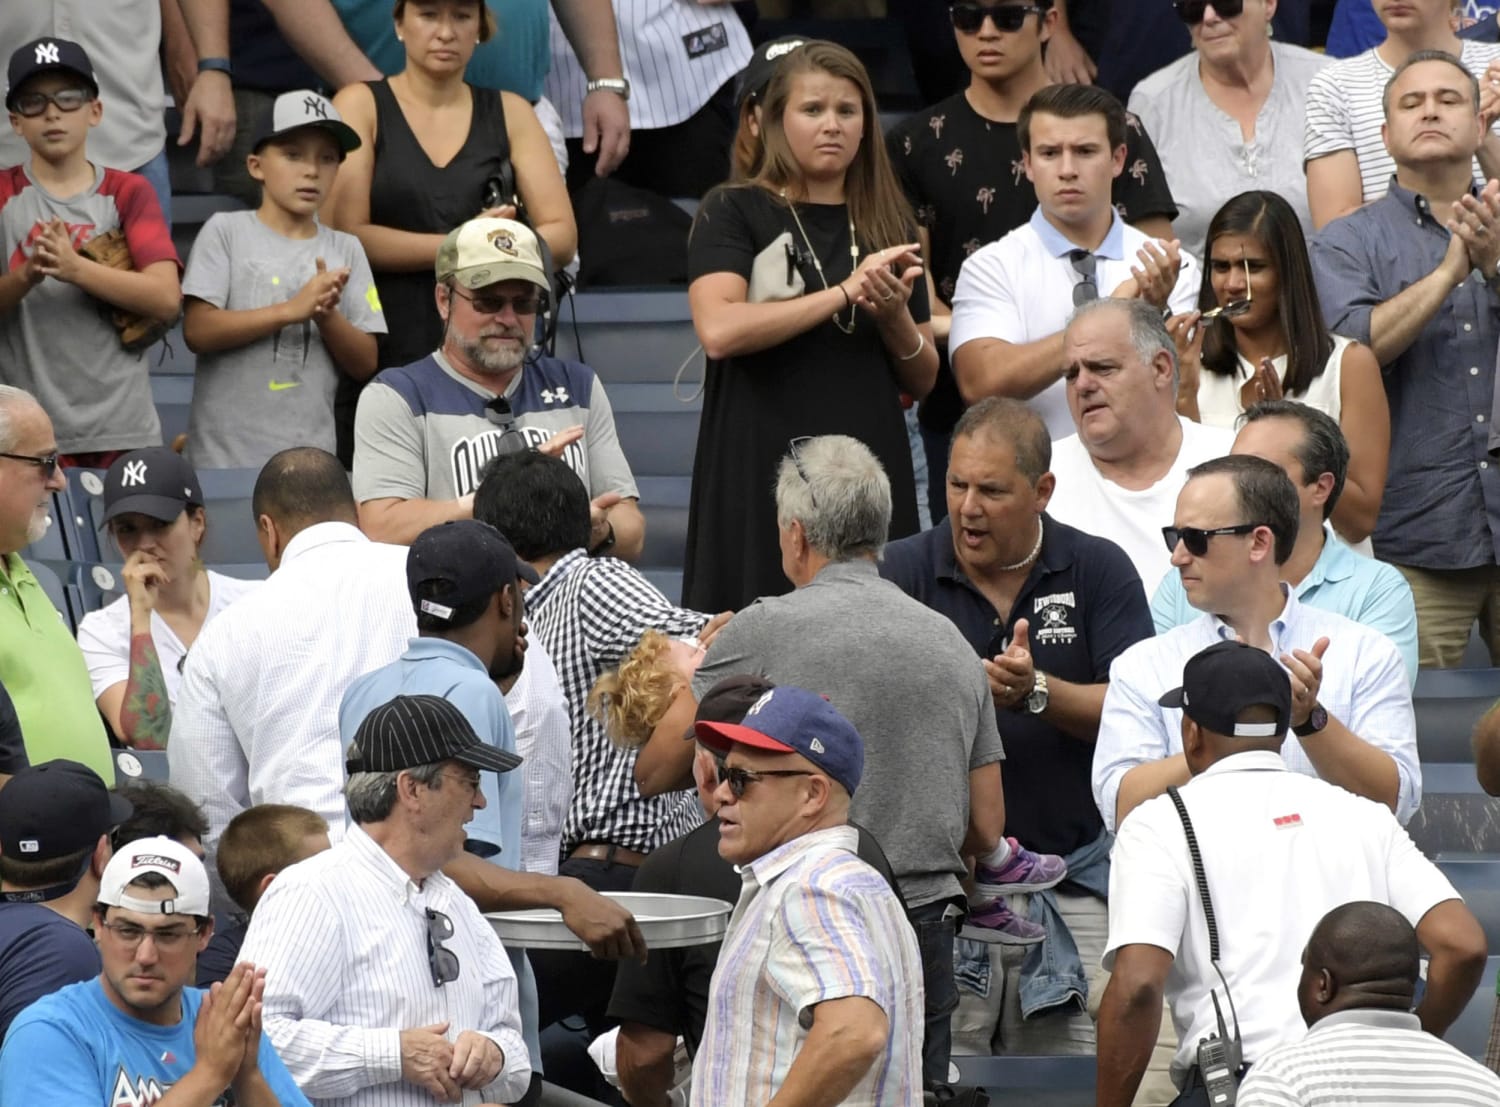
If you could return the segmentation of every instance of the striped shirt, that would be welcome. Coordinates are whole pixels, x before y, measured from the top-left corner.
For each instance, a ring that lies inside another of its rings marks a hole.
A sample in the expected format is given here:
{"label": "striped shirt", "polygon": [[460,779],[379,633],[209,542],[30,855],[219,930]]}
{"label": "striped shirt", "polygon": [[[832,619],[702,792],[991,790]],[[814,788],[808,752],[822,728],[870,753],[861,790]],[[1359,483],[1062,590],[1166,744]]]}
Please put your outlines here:
{"label": "striped shirt", "polygon": [[[401,1079],[400,1031],[447,1022],[450,1042],[469,1029],[494,1040],[505,1056],[498,1079],[484,1089],[465,1090],[459,1102],[469,1107],[493,1101],[514,1102],[528,1089],[532,1067],[521,1034],[516,980],[511,963],[489,923],[453,881],[439,871],[418,884],[360,827],[352,827],[339,845],[281,872],[256,907],[240,956],[267,970],[263,1012],[265,1030],[298,1085],[320,1107],[431,1107],[431,1094]],[[458,957],[458,978],[434,987],[427,950],[427,908],[446,914],[455,932],[441,943]]]}
{"label": "striped shirt", "polygon": [[1500,1102],[1500,1078],[1447,1043],[1423,1031],[1415,1014],[1379,1009],[1352,1009],[1331,1014],[1317,1021],[1302,1040],[1279,1047],[1254,1064],[1240,1089],[1238,1107],[1399,1107],[1426,1103],[1446,1107],[1491,1107]]}
{"label": "striped shirt", "polygon": [[712,978],[706,1024],[694,1068],[690,1103],[695,1107],[766,1103],[777,1093],[813,1025],[809,1009],[824,1001],[860,996],[877,1003],[889,1020],[887,1047],[842,1102],[853,1107],[910,1107],[922,1101],[923,970],[915,936],[891,887],[881,875],[855,855],[858,837],[854,827],[841,826],[808,833],[780,846],[741,869],[743,887]]}
{"label": "striped shirt", "polygon": [[701,809],[691,789],[642,798],[633,775],[638,751],[619,748],[610,741],[603,727],[586,709],[587,695],[602,672],[617,667],[638,644],[646,630],[655,629],[670,636],[694,635],[706,624],[708,616],[674,606],[632,566],[615,558],[592,559],[581,548],[562,556],[527,594],[528,617],[533,636],[542,643],[553,662],[572,717],[572,757],[573,797],[563,831],[563,853],[585,842],[605,842],[645,853],[689,831],[702,821]]}
{"label": "striped shirt", "polygon": [[[1381,58],[1376,47],[1326,66],[1312,80],[1308,88],[1305,108],[1304,163],[1344,150],[1354,150],[1361,174],[1364,204],[1384,196],[1396,167],[1380,133],[1384,122],[1383,93],[1395,70]],[[1475,76],[1481,79],[1489,62],[1500,57],[1500,45],[1463,40],[1462,61]],[[1476,184],[1481,187],[1486,181],[1476,159],[1473,166]]]}

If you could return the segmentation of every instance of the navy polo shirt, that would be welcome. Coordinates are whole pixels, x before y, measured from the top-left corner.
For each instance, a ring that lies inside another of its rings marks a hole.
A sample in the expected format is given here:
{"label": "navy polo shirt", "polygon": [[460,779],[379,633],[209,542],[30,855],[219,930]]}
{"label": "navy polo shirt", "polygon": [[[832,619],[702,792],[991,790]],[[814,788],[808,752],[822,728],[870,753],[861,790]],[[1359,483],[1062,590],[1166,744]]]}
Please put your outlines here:
{"label": "navy polo shirt", "polygon": [[[981,657],[999,630],[1008,644],[1016,618],[1027,618],[1035,667],[1053,677],[1080,685],[1106,682],[1112,660],[1127,648],[1155,632],[1140,578],[1125,553],[1115,544],[1053,520],[1043,514],[1043,547],[1011,610],[1002,617],[957,565],[948,523],[887,545],[879,572],[916,600],[951,619]],[[1104,828],[1091,791],[1093,744],[1080,741],[1042,719],[1022,711],[1000,711],[997,719],[1007,754],[1003,772],[1007,831],[1030,849],[1065,855],[1096,839]]]}

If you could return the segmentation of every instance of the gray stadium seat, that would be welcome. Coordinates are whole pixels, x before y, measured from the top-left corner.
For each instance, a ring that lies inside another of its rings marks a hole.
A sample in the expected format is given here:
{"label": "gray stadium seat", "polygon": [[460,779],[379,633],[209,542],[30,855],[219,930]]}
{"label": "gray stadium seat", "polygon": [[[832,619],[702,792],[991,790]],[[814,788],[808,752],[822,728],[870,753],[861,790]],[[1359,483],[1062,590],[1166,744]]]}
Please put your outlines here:
{"label": "gray stadium seat", "polygon": [[1438,856],[1437,863],[1484,928],[1490,950],[1500,950],[1500,855]]}
{"label": "gray stadium seat", "polygon": [[65,493],[53,493],[51,497],[50,524],[41,539],[20,550],[21,557],[29,564],[38,561],[54,562],[67,560],[69,553],[66,535],[70,505]]}
{"label": "gray stadium seat", "polygon": [[1456,669],[1451,670],[1425,670],[1419,673],[1413,698],[1416,717],[1419,754],[1423,761],[1444,762],[1472,762],[1470,739],[1475,722],[1500,698],[1500,669]]}
{"label": "gray stadium seat", "polygon": [[116,750],[114,754],[117,773],[116,786],[136,780],[147,780],[165,782],[169,778],[167,753],[163,750]]}
{"label": "gray stadium seat", "polygon": [[[585,360],[605,381],[613,401],[617,382],[671,382],[677,369],[699,346],[692,325],[685,289],[594,291],[576,294],[561,305],[557,347],[558,357]],[[701,373],[701,368],[693,373],[694,381]]]}
{"label": "gray stadium seat", "polygon": [[680,570],[656,568],[643,568],[641,572],[666,598],[674,604],[681,604],[683,574]]}
{"label": "gray stadium seat", "polygon": [[64,584],[57,572],[49,565],[39,562],[28,562],[28,566],[52,604],[70,625],[70,629],[77,629],[70,617],[70,609]]}
{"label": "gray stadium seat", "polygon": [[223,575],[243,580],[265,580],[270,574],[270,570],[264,561],[228,564],[209,564],[208,568]]}
{"label": "gray stadium seat", "polygon": [[162,442],[170,447],[177,435],[186,433],[188,429],[193,389],[193,376],[156,374],[151,377],[153,398],[161,423]]}
{"label": "gray stadium seat", "polygon": [[206,564],[239,565],[255,564],[263,558],[256,536],[255,520],[251,507],[252,493],[258,470],[252,469],[198,470],[198,475],[205,497],[207,525],[200,556]]}
{"label": "gray stadium seat", "polygon": [[66,472],[68,485],[66,493],[70,509],[68,513],[71,529],[64,532],[65,539],[69,540],[69,560],[83,562],[119,562],[119,552],[102,529],[104,508],[102,494],[104,470],[90,469],[71,469]]}
{"label": "gray stadium seat", "polygon": [[1443,1037],[1448,1042],[1465,1054],[1477,1060],[1483,1061],[1496,1001],[1496,985],[1497,970],[1500,966],[1500,957],[1490,956],[1482,979],[1473,996],[1459,1017]]}

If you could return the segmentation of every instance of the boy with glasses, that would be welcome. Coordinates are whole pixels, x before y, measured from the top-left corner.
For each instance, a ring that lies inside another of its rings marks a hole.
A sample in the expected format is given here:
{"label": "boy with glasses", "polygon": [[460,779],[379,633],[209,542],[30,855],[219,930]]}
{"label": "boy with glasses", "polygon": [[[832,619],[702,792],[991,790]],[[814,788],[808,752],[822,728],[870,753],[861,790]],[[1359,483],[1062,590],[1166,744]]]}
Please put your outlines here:
{"label": "boy with glasses", "polygon": [[[90,162],[86,148],[87,133],[103,118],[97,83],[88,55],[75,42],[47,37],[20,46],[9,58],[6,102],[11,126],[32,149],[29,162],[0,171],[0,244],[7,272],[0,279],[0,350],[6,382],[29,390],[57,420],[57,445],[65,463],[104,468],[125,450],[160,444],[161,433],[144,358],[123,345],[110,316],[113,311],[129,312],[162,324],[172,324],[180,310],[179,262],[154,192],[145,178]],[[79,248],[113,231],[123,234],[132,267],[120,270],[90,259]]]}
{"label": "boy with glasses", "polygon": [[310,1107],[260,1028],[265,971],[243,962],[211,993],[192,987],[197,954],[207,945],[213,930],[207,873],[197,855],[171,839],[160,837],[135,841],[112,857],[101,875],[94,924],[103,970],[97,978],[68,986],[28,1007],[12,1024],[0,1054],[0,1107],[59,1102],[62,1093],[79,1103],[152,1103],[175,1091],[174,1101],[203,1104],[233,1102],[242,1107]]}

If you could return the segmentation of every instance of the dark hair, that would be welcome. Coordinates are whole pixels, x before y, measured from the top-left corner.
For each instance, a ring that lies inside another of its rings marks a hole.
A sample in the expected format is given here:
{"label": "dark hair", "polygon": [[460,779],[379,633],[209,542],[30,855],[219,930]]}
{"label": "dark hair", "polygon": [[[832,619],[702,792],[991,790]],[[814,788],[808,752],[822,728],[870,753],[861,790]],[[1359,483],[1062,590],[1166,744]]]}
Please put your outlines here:
{"label": "dark hair", "polygon": [[0,880],[23,889],[47,887],[78,879],[97,842],[82,850],[59,857],[43,860],[27,860],[0,854]]}
{"label": "dark hair", "polygon": [[1039,113],[1067,119],[1097,114],[1103,117],[1111,150],[1117,149],[1126,143],[1127,116],[1125,108],[1116,97],[1106,90],[1093,85],[1053,84],[1040,89],[1030,97],[1019,113],[1017,124],[1017,134],[1023,153],[1030,153],[1030,131],[1032,118]]}
{"label": "dark hair", "polygon": [[1300,502],[1290,478],[1277,464],[1252,455],[1227,455],[1203,462],[1188,470],[1188,479],[1217,475],[1229,475],[1234,485],[1242,522],[1267,525],[1274,538],[1274,558],[1277,565],[1283,565],[1292,554],[1299,528]]}
{"label": "dark hair", "polygon": [[[148,871],[140,874],[128,882],[124,887],[151,890],[170,888],[176,891],[177,886],[163,874],[155,871]],[[199,931],[211,922],[211,916],[201,915],[190,915],[196,922],[195,930]],[[106,918],[110,906],[97,901],[94,906],[94,912],[101,920]]]}
{"label": "dark hair", "polygon": [[1462,73],[1470,89],[1472,101],[1477,113],[1481,98],[1478,79],[1467,67],[1461,59],[1446,51],[1428,49],[1414,52],[1395,68],[1382,90],[1382,111],[1384,117],[1389,118],[1391,89],[1407,70],[1415,65],[1432,61],[1444,62],[1452,66]]}
{"label": "dark hair", "polygon": [[587,547],[591,532],[590,501],[586,487],[565,461],[534,451],[498,455],[485,467],[474,501],[474,518],[495,527],[505,535],[520,558],[528,561]]}
{"label": "dark hair", "polygon": [[993,436],[1011,447],[1015,455],[1016,467],[1033,486],[1050,469],[1051,453],[1051,436],[1044,421],[1025,402],[1003,397],[987,397],[965,411],[953,431],[952,440],[981,435]]}
{"label": "dark hair", "polygon": [[[1198,307],[1205,310],[1218,306],[1211,284],[1213,244],[1218,237],[1229,234],[1253,235],[1266,251],[1278,278],[1278,318],[1288,347],[1287,366],[1283,388],[1288,395],[1303,395],[1323,371],[1335,345],[1325,324],[1303,231],[1294,211],[1283,197],[1271,191],[1248,191],[1232,198],[1217,211],[1208,228]],[[1202,364],[1207,371],[1234,378],[1240,369],[1232,322],[1222,317],[1208,327],[1202,347]]]}
{"label": "dark hair", "polygon": [[252,510],[256,518],[266,514],[281,524],[310,524],[328,521],[357,523],[357,508],[348,477],[336,456],[316,447],[295,447],[278,452],[269,459],[259,473],[252,493]]}
{"label": "dark hair", "polygon": [[164,782],[142,780],[120,786],[118,793],[133,805],[133,814],[117,827],[110,839],[116,851],[131,842],[149,837],[162,836],[178,841],[192,836],[202,843],[209,830],[209,824],[201,809],[183,792]]}
{"label": "dark hair", "polygon": [[262,804],[243,810],[230,821],[218,843],[215,861],[222,882],[231,899],[247,914],[253,910],[257,897],[256,887],[264,876],[278,872],[299,860],[304,841],[308,836],[329,831],[326,821],[316,813],[301,807],[282,804]]}
{"label": "dark hair", "polygon": [[1350,455],[1347,441],[1338,422],[1324,412],[1297,401],[1283,399],[1262,401],[1248,408],[1242,417],[1243,424],[1269,418],[1285,418],[1300,422],[1304,433],[1293,453],[1303,470],[1302,483],[1314,483],[1324,472],[1332,474],[1334,481],[1332,491],[1323,506],[1323,519],[1329,519],[1341,495],[1346,481]]}

